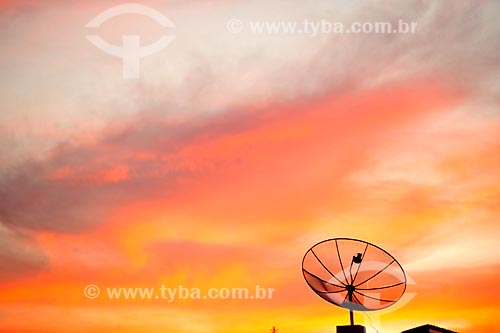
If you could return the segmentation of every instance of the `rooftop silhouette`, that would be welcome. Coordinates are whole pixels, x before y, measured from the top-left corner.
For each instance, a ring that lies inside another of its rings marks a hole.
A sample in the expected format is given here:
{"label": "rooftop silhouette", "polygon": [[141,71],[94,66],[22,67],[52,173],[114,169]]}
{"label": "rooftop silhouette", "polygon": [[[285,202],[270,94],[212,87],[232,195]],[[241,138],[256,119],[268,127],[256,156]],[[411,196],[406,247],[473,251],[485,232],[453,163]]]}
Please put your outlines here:
{"label": "rooftop silhouette", "polygon": [[401,333],[459,333],[454,331],[453,331],[435,326],[433,325],[428,324],[421,326],[404,331]]}

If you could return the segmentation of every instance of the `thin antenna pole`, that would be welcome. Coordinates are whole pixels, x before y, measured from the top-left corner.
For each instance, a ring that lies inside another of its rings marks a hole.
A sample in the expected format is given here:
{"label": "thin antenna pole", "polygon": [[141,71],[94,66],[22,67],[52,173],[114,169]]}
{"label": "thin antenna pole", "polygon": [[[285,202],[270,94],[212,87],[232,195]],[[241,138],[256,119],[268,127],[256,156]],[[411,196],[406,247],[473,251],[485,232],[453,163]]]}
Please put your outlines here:
{"label": "thin antenna pole", "polygon": [[[354,324],[354,319],[353,310],[351,309],[349,310],[350,316],[350,325],[353,326]],[[352,297],[352,292],[350,292],[348,293],[349,301],[352,305],[353,295]]]}

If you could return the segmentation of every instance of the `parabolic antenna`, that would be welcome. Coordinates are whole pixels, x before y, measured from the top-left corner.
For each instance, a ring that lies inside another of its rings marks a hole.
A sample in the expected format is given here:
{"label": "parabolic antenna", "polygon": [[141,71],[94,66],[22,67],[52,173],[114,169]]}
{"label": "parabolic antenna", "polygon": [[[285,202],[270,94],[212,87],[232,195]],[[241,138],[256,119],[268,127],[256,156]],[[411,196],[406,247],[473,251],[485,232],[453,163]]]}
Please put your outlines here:
{"label": "parabolic antenna", "polygon": [[308,285],[318,296],[331,303],[350,310],[350,321],[353,326],[353,311],[371,311],[384,309],[397,302],[405,292],[407,280],[404,270],[394,257],[380,247],[361,240],[346,238],[335,238],[320,242],[311,247],[306,253],[303,259],[302,266],[303,275]]}

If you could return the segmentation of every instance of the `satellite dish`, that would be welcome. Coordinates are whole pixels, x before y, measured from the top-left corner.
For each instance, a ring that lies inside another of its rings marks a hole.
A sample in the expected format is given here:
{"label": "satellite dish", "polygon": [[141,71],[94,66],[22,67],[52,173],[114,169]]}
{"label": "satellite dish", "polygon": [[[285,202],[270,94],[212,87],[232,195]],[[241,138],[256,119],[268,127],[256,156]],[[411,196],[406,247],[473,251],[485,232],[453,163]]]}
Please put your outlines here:
{"label": "satellite dish", "polygon": [[404,270],[394,257],[380,247],[364,241],[350,238],[334,238],[317,243],[306,252],[302,262],[302,269],[305,280],[311,289],[319,296],[328,302],[350,310],[350,323],[354,326],[353,311],[372,311],[384,309],[397,302],[405,292],[407,281]]}

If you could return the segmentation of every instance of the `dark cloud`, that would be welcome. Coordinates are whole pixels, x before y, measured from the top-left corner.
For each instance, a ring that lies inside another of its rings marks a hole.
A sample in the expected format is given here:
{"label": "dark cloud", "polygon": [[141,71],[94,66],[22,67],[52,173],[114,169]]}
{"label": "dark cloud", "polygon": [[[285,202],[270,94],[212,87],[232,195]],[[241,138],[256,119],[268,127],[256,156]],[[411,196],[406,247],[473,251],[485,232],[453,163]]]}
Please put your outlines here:
{"label": "dark cloud", "polygon": [[[259,110],[240,109],[188,121],[173,121],[154,112],[144,113],[119,129],[108,129],[92,143],[59,145],[42,160],[26,162],[0,176],[0,217],[4,224],[12,228],[66,232],[80,232],[104,223],[113,210],[139,201],[172,198],[179,188],[187,183],[193,184],[209,175],[223,176],[224,166],[238,164],[254,152],[262,158],[261,163],[281,174],[288,168],[287,161],[297,161],[299,149],[313,158],[321,158],[319,164],[330,163],[330,173],[337,172],[339,178],[345,177],[359,163],[363,163],[372,146],[382,139],[377,133],[410,121],[436,108],[432,99],[427,103],[428,89],[402,86],[388,86],[335,101],[336,94],[320,100],[303,100],[287,105],[271,105]],[[289,195],[275,194],[289,204]],[[291,183],[294,177],[290,175],[280,181]],[[395,89],[399,92],[399,98],[392,99]],[[237,141],[240,134],[246,134],[243,141]],[[446,104],[449,96],[442,96]],[[315,147],[311,152],[307,147]],[[432,90],[432,94],[440,94]]]}
{"label": "dark cloud", "polygon": [[[188,146],[202,143],[253,127],[265,120],[253,112],[244,112],[233,115],[222,114],[191,122],[168,122],[155,117],[145,116],[124,126],[120,129],[107,132],[92,145],[62,144],[57,147],[43,160],[26,162],[3,174],[0,180],[0,217],[8,227],[67,232],[79,232],[100,224],[105,220],[111,208],[126,204],[140,197],[164,196],[176,190],[178,182],[186,178],[192,179],[202,175],[209,170],[213,170],[220,161],[207,161],[197,156],[179,154],[180,150]],[[149,156],[143,159],[143,153]]]}
{"label": "dark cloud", "polygon": [[48,259],[43,253],[36,243],[26,235],[15,232],[5,227],[0,224],[0,282],[16,279],[28,276],[48,266]]}

